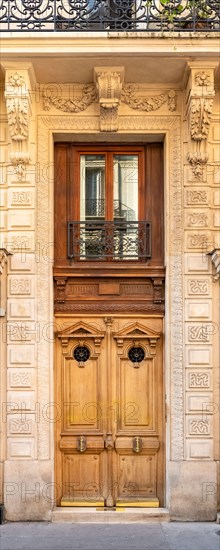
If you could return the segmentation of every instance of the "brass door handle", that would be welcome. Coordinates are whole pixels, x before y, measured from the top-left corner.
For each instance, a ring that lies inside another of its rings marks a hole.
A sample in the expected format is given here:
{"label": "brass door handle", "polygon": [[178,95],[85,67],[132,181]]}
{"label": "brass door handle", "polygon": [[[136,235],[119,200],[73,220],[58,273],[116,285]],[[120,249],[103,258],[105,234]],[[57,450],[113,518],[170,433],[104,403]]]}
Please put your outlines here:
{"label": "brass door handle", "polygon": [[133,450],[136,454],[137,453],[141,452],[143,444],[142,439],[140,436],[137,436],[133,438]]}
{"label": "brass door handle", "polygon": [[77,448],[78,452],[82,453],[86,451],[87,445],[86,437],[85,436],[81,436],[77,438]]}

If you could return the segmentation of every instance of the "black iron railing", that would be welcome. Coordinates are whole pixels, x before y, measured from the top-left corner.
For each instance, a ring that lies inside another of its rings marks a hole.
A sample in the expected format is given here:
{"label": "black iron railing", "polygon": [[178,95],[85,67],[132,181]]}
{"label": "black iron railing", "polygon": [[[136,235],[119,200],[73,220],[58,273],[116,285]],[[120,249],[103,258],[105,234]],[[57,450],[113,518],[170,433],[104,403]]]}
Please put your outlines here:
{"label": "black iron railing", "polygon": [[68,258],[72,260],[104,261],[111,260],[148,260],[151,256],[151,223],[146,221],[133,222],[129,221],[105,221],[94,220],[83,222],[68,222]]}
{"label": "black iron railing", "polygon": [[170,32],[170,30],[179,31],[220,31],[220,0],[88,0],[0,0],[0,22],[2,31],[86,31],[129,31]]}

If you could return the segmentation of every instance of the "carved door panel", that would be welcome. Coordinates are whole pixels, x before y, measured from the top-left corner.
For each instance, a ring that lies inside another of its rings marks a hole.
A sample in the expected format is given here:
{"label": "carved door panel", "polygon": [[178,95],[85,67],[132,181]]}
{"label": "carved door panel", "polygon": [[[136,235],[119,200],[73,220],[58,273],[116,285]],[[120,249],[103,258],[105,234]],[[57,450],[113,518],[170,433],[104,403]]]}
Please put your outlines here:
{"label": "carved door panel", "polygon": [[162,350],[162,318],[150,318],[142,320],[101,318],[89,319],[88,323],[77,321],[58,334],[56,349],[57,365],[56,372],[57,401],[60,413],[56,423],[57,432],[56,467],[56,476],[58,491],[58,504],[69,506],[154,506],[163,505],[163,443],[162,439],[163,425]]}
{"label": "carved door panel", "polygon": [[56,467],[58,494],[58,502],[61,497],[61,505],[103,505],[106,491],[104,485],[106,477],[105,472],[106,467],[104,449],[104,429],[103,418],[106,399],[106,370],[105,349],[102,343],[104,336],[104,331],[97,329],[95,325],[89,325],[79,322],[58,334],[57,353],[57,377],[56,384],[60,415],[57,421],[57,462]]}
{"label": "carved door panel", "polygon": [[113,333],[116,359],[115,363],[116,369],[116,381],[114,389],[116,401],[118,405],[118,413],[115,418],[114,434],[115,442],[115,453],[113,461],[113,467],[115,484],[114,499],[118,506],[122,505],[129,506],[163,506],[163,441],[162,437],[163,429],[163,381],[162,358],[162,324],[161,319],[148,319],[135,322],[123,323],[124,327]]}

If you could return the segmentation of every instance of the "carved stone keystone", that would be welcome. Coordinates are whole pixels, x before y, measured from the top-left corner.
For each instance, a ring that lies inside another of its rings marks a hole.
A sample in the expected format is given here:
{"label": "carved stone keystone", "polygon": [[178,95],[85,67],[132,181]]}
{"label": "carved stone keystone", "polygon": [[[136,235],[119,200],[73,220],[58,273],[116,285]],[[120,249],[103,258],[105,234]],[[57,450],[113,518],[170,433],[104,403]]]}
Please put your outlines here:
{"label": "carved stone keystone", "polygon": [[100,106],[100,130],[104,132],[114,132],[118,130],[118,108],[121,100],[122,88],[124,80],[124,67],[94,67],[94,80],[97,87]]}

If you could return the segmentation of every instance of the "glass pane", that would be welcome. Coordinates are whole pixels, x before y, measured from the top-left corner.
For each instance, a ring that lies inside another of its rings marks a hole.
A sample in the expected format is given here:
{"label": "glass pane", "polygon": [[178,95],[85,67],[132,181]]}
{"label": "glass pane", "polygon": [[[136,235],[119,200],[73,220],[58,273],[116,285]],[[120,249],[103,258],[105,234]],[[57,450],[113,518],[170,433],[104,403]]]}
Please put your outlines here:
{"label": "glass pane", "polygon": [[102,224],[105,217],[105,155],[81,155],[80,162],[80,222],[85,222],[80,224],[80,237],[79,242],[81,259],[88,259],[92,260],[101,259],[103,255],[101,243],[102,233]]}
{"label": "glass pane", "polygon": [[138,221],[138,155],[114,155],[114,219],[117,220]]}
{"label": "glass pane", "polygon": [[89,220],[95,218],[105,218],[105,155],[81,155],[80,164],[80,221]]}
{"label": "glass pane", "polygon": [[139,250],[138,227],[137,220],[138,222],[138,155],[114,155],[114,220],[115,224],[114,237],[114,260],[120,260],[130,258],[134,259],[138,257]]}

